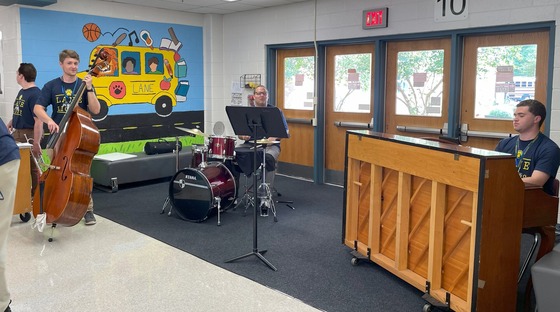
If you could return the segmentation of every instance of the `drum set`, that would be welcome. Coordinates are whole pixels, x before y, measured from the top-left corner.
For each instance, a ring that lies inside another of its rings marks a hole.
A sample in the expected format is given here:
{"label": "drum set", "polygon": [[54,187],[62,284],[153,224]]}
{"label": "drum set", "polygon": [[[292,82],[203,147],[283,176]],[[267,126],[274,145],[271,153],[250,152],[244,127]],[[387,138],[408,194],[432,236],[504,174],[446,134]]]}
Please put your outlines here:
{"label": "drum set", "polygon": [[[253,153],[253,149],[245,148],[236,148],[236,137],[228,136],[208,135],[197,129],[175,127],[180,130],[191,134],[204,136],[206,144],[202,145],[192,145],[192,156],[190,168],[179,169],[179,163],[177,159],[177,171],[170,183],[167,197],[161,212],[163,214],[167,205],[172,205],[168,213],[170,215],[173,208],[178,216],[186,221],[199,222],[205,221],[209,216],[217,214],[217,224],[221,225],[220,213],[232,207],[237,198],[237,186],[236,179],[231,170],[233,164],[237,164],[236,155],[238,149],[241,154],[239,159],[243,161],[244,165],[239,164],[238,168],[246,176],[252,175],[252,163],[253,157],[246,157]],[[271,208],[276,220],[276,215],[271,193],[265,181],[259,187],[259,201],[264,203],[261,192],[261,188],[266,186],[267,202],[267,208]],[[245,212],[250,205],[254,205],[255,201],[248,196],[248,189],[246,185],[244,197],[240,198],[240,203],[245,203]],[[259,140],[258,145],[278,143],[277,141]],[[261,148],[260,152],[263,158],[262,166],[264,169],[264,149]],[[268,215],[261,212],[261,216]]]}
{"label": "drum set", "polygon": [[168,196],[162,210],[162,214],[167,205],[171,203],[170,215],[173,208],[179,217],[187,221],[200,222],[205,220],[211,215],[218,213],[218,226],[221,222],[220,213],[226,210],[235,202],[237,189],[235,178],[230,170],[223,164],[227,160],[234,159],[236,137],[210,136],[197,129],[190,129],[177,127],[177,129],[196,135],[201,135],[208,141],[208,145],[192,145],[191,168],[178,169],[169,186]]}

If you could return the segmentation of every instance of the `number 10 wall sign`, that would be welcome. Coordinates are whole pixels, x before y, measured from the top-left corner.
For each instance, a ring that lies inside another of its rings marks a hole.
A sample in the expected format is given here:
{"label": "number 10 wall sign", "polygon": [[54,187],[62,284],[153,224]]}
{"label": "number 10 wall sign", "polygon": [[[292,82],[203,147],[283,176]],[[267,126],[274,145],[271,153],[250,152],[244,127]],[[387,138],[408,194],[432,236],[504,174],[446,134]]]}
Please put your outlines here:
{"label": "number 10 wall sign", "polygon": [[466,19],[468,16],[468,4],[469,0],[434,0],[434,16],[436,22],[444,22],[462,20]]}

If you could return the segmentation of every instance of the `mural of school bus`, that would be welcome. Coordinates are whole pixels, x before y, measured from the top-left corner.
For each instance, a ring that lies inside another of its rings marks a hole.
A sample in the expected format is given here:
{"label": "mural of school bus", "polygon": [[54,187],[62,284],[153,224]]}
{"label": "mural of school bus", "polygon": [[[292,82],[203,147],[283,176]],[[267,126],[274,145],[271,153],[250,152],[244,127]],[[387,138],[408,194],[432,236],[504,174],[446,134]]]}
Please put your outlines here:
{"label": "mural of school bus", "polygon": [[[110,106],[120,104],[130,104],[149,103],[155,105],[155,112],[160,116],[165,117],[170,115],[178,100],[185,101],[188,90],[188,80],[179,81],[180,77],[186,76],[186,65],[183,59],[176,60],[176,51],[151,47],[99,45],[92,50],[90,59],[94,59],[98,51],[102,48],[109,56],[109,69],[99,74],[94,81],[95,90],[101,105],[101,112],[93,116],[94,120],[103,120],[107,115]],[[86,73],[81,73],[79,78],[83,78]]]}

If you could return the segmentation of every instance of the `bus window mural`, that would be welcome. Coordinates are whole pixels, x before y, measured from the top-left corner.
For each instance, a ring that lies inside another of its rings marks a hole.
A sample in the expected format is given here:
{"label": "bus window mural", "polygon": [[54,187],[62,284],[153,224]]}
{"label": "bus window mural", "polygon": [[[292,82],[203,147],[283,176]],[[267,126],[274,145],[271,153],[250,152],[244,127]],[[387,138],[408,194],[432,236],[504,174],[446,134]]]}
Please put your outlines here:
{"label": "bus window mural", "polygon": [[[93,79],[94,86],[101,105],[101,112],[92,118],[100,125],[111,125],[119,120],[118,115],[130,115],[135,117],[126,120],[138,120],[138,125],[152,119],[153,124],[177,124],[177,117],[181,115],[182,120],[188,119],[200,125],[203,121],[204,100],[203,91],[203,56],[202,27],[130,20],[54,11],[20,8],[22,56],[22,61],[35,64],[38,72],[36,83],[41,87],[48,81],[61,74],[58,59],[59,52],[64,49],[76,50],[80,56],[79,77],[83,77],[91,60],[95,58],[95,54],[101,49],[111,53],[111,67]],[[122,139],[122,132],[118,137]]]}

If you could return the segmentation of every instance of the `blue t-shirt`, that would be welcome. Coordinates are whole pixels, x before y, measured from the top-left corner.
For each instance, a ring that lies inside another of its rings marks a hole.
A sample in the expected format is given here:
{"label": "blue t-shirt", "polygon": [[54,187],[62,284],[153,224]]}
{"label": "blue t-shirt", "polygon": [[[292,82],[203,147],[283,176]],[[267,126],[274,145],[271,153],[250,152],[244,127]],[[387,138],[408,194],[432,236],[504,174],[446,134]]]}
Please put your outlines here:
{"label": "blue t-shirt", "polygon": [[12,135],[10,134],[8,129],[0,117],[0,166],[5,164],[16,159],[20,159],[19,148],[16,143]]}
{"label": "blue t-shirt", "polygon": [[27,89],[21,89],[18,93],[14,102],[13,111],[12,126],[16,129],[34,129],[34,116],[33,109],[35,105],[38,101],[41,94],[41,90],[35,86]]}
{"label": "blue t-shirt", "polygon": [[545,135],[539,132],[538,137],[533,140],[527,141],[519,140],[519,136],[504,139],[499,142],[496,148],[496,151],[512,154],[516,157],[516,163],[519,175],[522,178],[531,176],[534,170],[538,170],[547,173],[550,177],[543,186],[543,191],[551,195],[554,195],[553,185],[560,163],[560,149],[557,144]]}
{"label": "blue t-shirt", "polygon": [[[53,111],[51,114],[51,118],[59,125],[81,85],[82,79],[78,78],[72,83],[63,82],[60,77],[47,82],[42,89],[41,95],[39,99],[38,104],[46,108],[50,105],[52,105]],[[87,111],[88,107],[87,92],[83,92],[82,97],[78,103],[81,108]]]}

